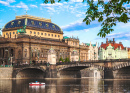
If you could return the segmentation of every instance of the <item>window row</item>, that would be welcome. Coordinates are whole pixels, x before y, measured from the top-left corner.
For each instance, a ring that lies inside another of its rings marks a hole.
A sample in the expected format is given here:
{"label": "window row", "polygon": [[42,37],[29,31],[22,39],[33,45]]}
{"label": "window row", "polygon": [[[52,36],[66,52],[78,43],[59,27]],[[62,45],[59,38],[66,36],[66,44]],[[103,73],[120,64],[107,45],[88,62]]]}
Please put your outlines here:
{"label": "window row", "polygon": [[[60,37],[60,35],[56,35],[44,33],[45,36],[48,36],[46,35],[50,36],[54,37],[52,36],[59,37]],[[38,35],[41,35],[39,34],[41,33],[37,32]],[[32,34],[32,31],[30,31],[30,34]],[[36,32],[33,33],[36,34]],[[43,35],[43,33],[40,34]]]}
{"label": "window row", "polygon": [[[11,34],[11,32],[7,33],[5,34],[7,35]],[[12,33],[14,34],[16,33],[14,32]]]}

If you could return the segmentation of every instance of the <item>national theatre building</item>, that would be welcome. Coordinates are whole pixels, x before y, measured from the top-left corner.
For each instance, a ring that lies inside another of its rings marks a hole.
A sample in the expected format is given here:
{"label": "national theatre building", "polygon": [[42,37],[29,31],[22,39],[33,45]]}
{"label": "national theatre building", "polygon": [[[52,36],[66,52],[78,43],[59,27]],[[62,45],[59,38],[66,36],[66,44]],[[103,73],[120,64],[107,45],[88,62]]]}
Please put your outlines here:
{"label": "national theatre building", "polygon": [[[79,44],[79,40],[78,38],[70,37],[63,37],[63,32],[59,26],[51,22],[51,19],[40,18],[38,17],[27,15],[24,15],[20,16],[15,16],[17,17],[13,20],[7,23],[2,30],[2,36],[0,36],[0,65],[3,64],[7,65],[13,63],[24,64],[28,64],[34,61],[35,62],[47,62],[48,51],[51,49],[54,49],[56,53],[56,61],[59,62],[59,60],[62,56],[63,59],[68,58],[72,61],[77,61],[77,60],[84,61],[88,60],[88,52],[89,48],[86,46],[81,45]],[[79,57],[75,60],[72,57],[73,55],[77,55]],[[17,31],[21,31],[25,29],[26,33],[20,33]]]}

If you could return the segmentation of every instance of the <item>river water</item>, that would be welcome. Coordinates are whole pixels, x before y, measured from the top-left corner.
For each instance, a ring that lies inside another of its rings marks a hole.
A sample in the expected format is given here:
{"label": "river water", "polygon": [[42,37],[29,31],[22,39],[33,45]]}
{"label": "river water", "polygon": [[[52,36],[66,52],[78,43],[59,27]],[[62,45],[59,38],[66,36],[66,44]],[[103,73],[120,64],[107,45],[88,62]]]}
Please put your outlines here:
{"label": "river water", "polygon": [[[0,79],[0,93],[130,93],[130,80],[105,80],[90,78],[84,78],[82,79],[45,79],[18,79],[14,80],[10,79]],[[29,86],[29,82],[36,82],[34,81],[44,82],[47,84],[43,86]]]}

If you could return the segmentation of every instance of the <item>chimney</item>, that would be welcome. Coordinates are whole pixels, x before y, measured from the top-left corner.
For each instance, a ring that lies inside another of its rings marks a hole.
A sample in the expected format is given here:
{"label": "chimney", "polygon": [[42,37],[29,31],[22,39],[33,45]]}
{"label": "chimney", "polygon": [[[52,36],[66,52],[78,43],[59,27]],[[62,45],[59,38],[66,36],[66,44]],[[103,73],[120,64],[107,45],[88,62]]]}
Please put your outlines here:
{"label": "chimney", "polygon": [[122,44],[122,42],[119,42],[119,44]]}
{"label": "chimney", "polygon": [[108,38],[106,38],[106,45],[108,42]]}
{"label": "chimney", "polygon": [[113,45],[115,42],[115,38],[113,38]]}

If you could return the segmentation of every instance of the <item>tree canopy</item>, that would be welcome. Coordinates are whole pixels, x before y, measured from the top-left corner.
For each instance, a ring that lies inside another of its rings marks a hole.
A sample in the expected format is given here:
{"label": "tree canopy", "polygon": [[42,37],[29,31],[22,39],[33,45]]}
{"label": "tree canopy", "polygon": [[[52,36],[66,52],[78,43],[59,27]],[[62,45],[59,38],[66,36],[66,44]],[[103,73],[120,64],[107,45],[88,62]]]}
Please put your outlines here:
{"label": "tree canopy", "polygon": [[[98,34],[97,35],[101,37],[105,37],[106,35],[111,33],[111,32],[115,30],[111,27],[116,26],[117,22],[121,22],[126,23],[129,21],[130,17],[129,18],[130,12],[130,8],[128,7],[126,7],[124,6],[130,3],[130,0],[99,0],[96,2],[93,0],[83,0],[83,2],[88,4],[88,7],[86,12],[86,16],[83,20],[83,22],[86,22],[86,25],[91,25],[89,24],[93,21],[98,20],[98,22],[101,22],[101,28]],[[55,3],[55,0],[43,0],[43,2],[47,4],[48,3],[50,2],[51,4]],[[58,0],[59,3],[62,0]],[[69,0],[64,0],[67,1]]]}

